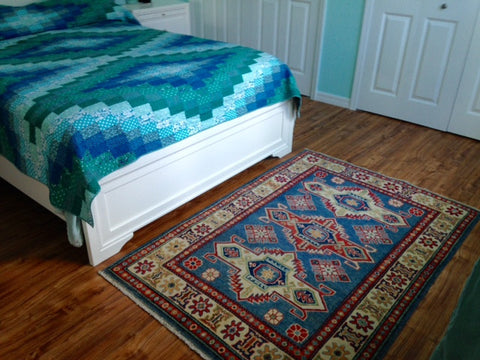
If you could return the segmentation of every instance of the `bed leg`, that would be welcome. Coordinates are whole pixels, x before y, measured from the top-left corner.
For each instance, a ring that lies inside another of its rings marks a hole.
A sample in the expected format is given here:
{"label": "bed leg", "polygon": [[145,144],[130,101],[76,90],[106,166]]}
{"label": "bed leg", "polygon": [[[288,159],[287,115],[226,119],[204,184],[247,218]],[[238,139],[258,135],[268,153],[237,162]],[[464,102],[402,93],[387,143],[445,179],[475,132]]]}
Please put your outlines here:
{"label": "bed leg", "polygon": [[292,149],[293,148],[288,146],[284,146],[280,148],[275,150],[276,151],[272,152],[272,156],[275,157],[281,158],[286,155],[290,153],[291,153]]}
{"label": "bed leg", "polygon": [[107,238],[98,234],[91,226],[84,222],[83,223],[84,237],[89,259],[89,263],[93,266],[99,265],[100,263],[120,252],[122,248],[133,236],[133,232],[125,234],[112,238]]}

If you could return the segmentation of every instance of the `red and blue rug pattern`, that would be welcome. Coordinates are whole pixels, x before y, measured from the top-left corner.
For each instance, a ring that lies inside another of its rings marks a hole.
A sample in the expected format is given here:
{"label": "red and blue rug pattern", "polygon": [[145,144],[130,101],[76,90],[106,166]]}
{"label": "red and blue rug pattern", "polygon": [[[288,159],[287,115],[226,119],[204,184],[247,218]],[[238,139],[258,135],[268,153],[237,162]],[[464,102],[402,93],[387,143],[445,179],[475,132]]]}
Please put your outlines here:
{"label": "red and blue rug pattern", "polygon": [[207,359],[372,359],[385,350],[432,281],[479,219],[478,210],[409,184],[312,151],[306,151],[253,181],[104,270],[101,274]]}

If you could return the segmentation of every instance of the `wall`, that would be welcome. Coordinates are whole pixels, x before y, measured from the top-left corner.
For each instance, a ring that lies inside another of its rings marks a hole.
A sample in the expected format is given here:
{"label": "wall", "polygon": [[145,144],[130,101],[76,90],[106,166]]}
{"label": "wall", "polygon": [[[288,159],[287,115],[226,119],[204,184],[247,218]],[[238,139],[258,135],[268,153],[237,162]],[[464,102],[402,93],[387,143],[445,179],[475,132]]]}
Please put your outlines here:
{"label": "wall", "polygon": [[319,74],[316,99],[321,101],[322,97],[331,99],[323,99],[331,103],[337,102],[339,105],[348,106],[351,95],[354,78],[358,45],[360,39],[364,6],[366,0],[326,0],[326,10],[321,53],[320,55]]}

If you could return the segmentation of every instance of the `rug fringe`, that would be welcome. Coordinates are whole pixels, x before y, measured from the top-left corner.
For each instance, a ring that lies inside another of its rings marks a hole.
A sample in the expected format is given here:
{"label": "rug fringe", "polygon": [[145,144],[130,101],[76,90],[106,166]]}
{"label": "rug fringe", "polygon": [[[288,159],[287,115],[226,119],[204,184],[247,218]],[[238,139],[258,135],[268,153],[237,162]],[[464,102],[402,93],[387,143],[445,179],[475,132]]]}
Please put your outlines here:
{"label": "rug fringe", "polygon": [[197,353],[201,357],[206,360],[214,360],[214,358],[210,356],[202,349],[198,346],[192,342],[185,336],[181,332],[178,328],[170,324],[164,319],[154,311],[145,303],[138,298],[115,278],[105,270],[103,270],[98,272],[101,276],[129,298],[137,305],[155,319],[163,326],[169,331],[179,338],[183,342],[191,349]]}

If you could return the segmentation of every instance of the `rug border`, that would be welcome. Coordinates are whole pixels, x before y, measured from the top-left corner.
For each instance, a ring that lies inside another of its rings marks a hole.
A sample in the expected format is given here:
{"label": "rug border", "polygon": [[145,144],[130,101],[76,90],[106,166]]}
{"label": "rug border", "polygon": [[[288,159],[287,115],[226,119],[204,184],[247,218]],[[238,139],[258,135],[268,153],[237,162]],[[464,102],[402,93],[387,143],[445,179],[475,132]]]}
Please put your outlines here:
{"label": "rug border", "polygon": [[[407,323],[414,314],[416,310],[427,295],[429,291],[445,268],[453,259],[464,242],[479,223],[480,219],[480,213],[479,213],[465,229],[463,233],[452,248],[448,255],[444,258],[435,271],[435,273],[425,281],[425,285],[420,290],[415,301],[405,310],[404,315],[389,337],[381,346],[375,356],[375,358],[383,358],[388,352],[388,351],[397,339],[399,334],[405,327]],[[473,270],[473,266],[469,273],[469,276]],[[465,285],[465,282],[462,287],[462,292]],[[475,210],[477,209],[471,208]]]}
{"label": "rug border", "polygon": [[[139,253],[153,242],[204,212],[210,210],[226,198],[275,171],[280,167],[285,166],[308,153],[314,153],[365,171],[369,173],[380,175],[385,178],[411,186],[426,193],[442,197],[444,199],[478,212],[451,249],[449,253],[438,266],[434,275],[428,278],[417,296],[416,300],[404,311],[404,315],[390,335],[380,346],[373,358],[383,358],[397,339],[399,334],[404,328],[439,276],[458,251],[468,237],[480,221],[480,210],[467,204],[414,184],[408,181],[385,174],[323,153],[306,148],[302,150],[262,173],[251,180],[236,188],[213,203],[190,216],[185,220],[173,226],[159,235],[154,237],[141,246],[133,250],[98,273],[105,279],[166,328],[204,359],[209,360],[217,359],[216,353],[188,334],[184,334],[185,330],[173,320],[157,314],[147,301],[132,288],[127,288],[110,269],[123,262],[134,253]],[[359,351],[359,355],[363,352]]]}

